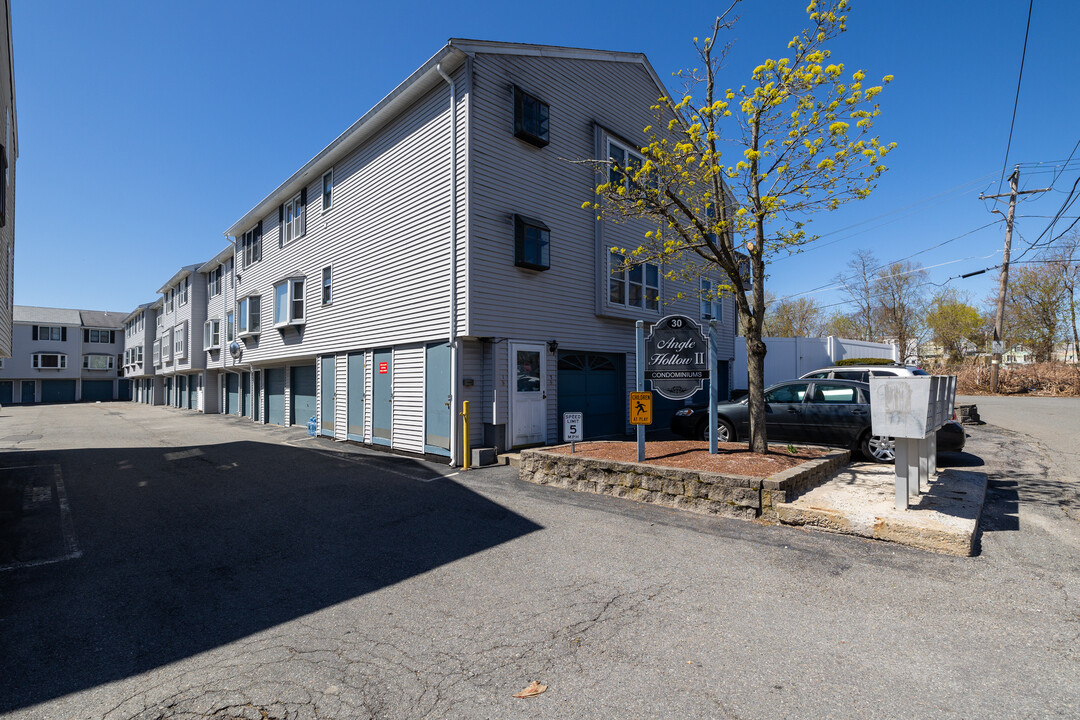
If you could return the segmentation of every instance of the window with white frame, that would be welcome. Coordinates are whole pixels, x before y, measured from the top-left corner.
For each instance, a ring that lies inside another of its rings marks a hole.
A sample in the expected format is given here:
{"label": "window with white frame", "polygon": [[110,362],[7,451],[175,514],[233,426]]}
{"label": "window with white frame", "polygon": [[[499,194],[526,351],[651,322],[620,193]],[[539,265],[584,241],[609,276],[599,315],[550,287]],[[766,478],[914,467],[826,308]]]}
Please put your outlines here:
{"label": "window with white frame", "polygon": [[239,241],[244,268],[252,266],[252,264],[261,260],[262,221],[259,221],[255,227],[241,235]]}
{"label": "window with white frame", "polygon": [[36,353],[32,355],[32,367],[36,369],[65,369],[67,366],[67,355],[58,353]]}
{"label": "window with white frame", "polygon": [[306,189],[283,205],[279,213],[281,224],[281,244],[284,246],[303,236],[305,231],[305,225]]}
{"label": "window with white frame", "polygon": [[322,270],[322,305],[330,305],[332,301],[332,267],[327,267]]}
{"label": "window with white frame", "polygon": [[222,266],[219,265],[208,273],[207,278],[207,287],[208,297],[214,297],[221,293],[221,288]]}
{"label": "window with white frame", "polygon": [[291,278],[274,286],[274,320],[275,326],[283,326],[293,324],[302,324],[304,320],[304,278]]}
{"label": "window with white frame", "polygon": [[642,157],[629,147],[608,138],[608,157],[612,163],[609,169],[608,181],[615,185],[626,183],[626,171],[633,173],[642,167],[644,161]]}
{"label": "window with white frame", "polygon": [[112,331],[108,330],[84,329],[84,342],[89,343],[112,343],[116,341]]}
{"label": "window with white frame", "polygon": [[717,288],[717,283],[707,278],[700,278],[699,283],[700,307],[700,318],[705,321],[714,320],[723,321],[723,300]]}
{"label": "window with white frame", "polygon": [[59,326],[34,326],[33,339],[41,341],[66,341],[66,328]]}
{"label": "window with white frame", "polygon": [[330,170],[322,176],[322,208],[324,212],[328,210],[332,207],[333,181],[333,169]]}
{"label": "window with white frame", "polygon": [[178,291],[178,306],[181,307],[187,303],[188,299],[189,276],[185,276],[178,286],[177,293]]}
{"label": "window with white frame", "polygon": [[135,349],[135,363],[143,363],[143,348],[144,347],[140,346]]}
{"label": "window with white frame", "polygon": [[234,313],[232,312],[227,313],[226,332],[226,340],[230,342],[235,339]]}
{"label": "window with white frame", "polygon": [[161,366],[161,340],[159,339],[154,342],[153,349],[153,362],[155,366]]}
{"label": "window with white frame", "polygon": [[171,362],[173,358],[173,347],[174,331],[171,327],[162,338],[162,359],[166,362]]}
{"label": "window with white frame", "polygon": [[173,289],[166,290],[165,297],[164,310],[166,314],[173,312],[174,308],[174,294]]}
{"label": "window with white frame", "polygon": [[187,325],[186,322],[176,326],[173,331],[173,353],[176,360],[186,358],[186,333]]}
{"label": "window with white frame", "polygon": [[160,313],[156,317],[156,324],[159,331],[163,324],[163,319]]}
{"label": "window with white frame", "polygon": [[204,326],[204,349],[208,350],[220,348],[221,343],[221,324],[219,319],[211,319],[206,322]]}
{"label": "window with white frame", "polygon": [[102,371],[114,369],[114,359],[112,355],[96,354],[87,354],[83,356],[83,368],[89,370],[97,370]]}
{"label": "window with white frame", "polygon": [[628,258],[619,252],[609,252],[609,286],[608,303],[611,305],[655,311],[659,310],[660,269],[658,264],[645,262],[628,265]]}
{"label": "window with white frame", "polygon": [[240,337],[259,334],[261,328],[260,305],[260,296],[251,296],[240,300],[237,305],[237,311],[238,333]]}

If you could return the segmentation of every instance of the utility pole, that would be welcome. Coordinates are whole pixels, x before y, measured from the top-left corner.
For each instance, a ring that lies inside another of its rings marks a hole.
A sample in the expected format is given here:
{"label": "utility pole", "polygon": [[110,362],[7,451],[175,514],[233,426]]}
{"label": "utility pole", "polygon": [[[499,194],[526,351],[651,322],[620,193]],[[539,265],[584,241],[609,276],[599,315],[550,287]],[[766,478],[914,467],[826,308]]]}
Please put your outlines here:
{"label": "utility pole", "polygon": [[1052,188],[1018,191],[1019,175],[1019,164],[1010,176],[1010,192],[1005,194],[987,195],[980,194],[980,199],[992,199],[1009,197],[1009,208],[1006,218],[1006,232],[1003,259],[1000,276],[993,337],[991,368],[991,393],[997,393],[998,389],[999,371],[1001,360],[1001,348],[1000,342],[1002,338],[1004,312],[1007,289],[1011,244],[1017,196],[1021,195],[1047,192]]}

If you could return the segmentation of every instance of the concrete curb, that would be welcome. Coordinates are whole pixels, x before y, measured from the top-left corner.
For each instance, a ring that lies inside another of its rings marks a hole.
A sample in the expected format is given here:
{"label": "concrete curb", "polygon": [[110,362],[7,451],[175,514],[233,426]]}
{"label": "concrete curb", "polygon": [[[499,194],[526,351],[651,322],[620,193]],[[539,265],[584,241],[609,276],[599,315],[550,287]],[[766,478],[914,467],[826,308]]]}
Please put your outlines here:
{"label": "concrete curb", "polygon": [[893,503],[892,466],[885,465],[882,472],[872,472],[864,468],[850,468],[828,482],[791,502],[778,504],[776,510],[779,521],[788,525],[813,527],[832,532],[897,543],[929,551],[958,556],[971,556],[974,552],[980,518],[986,495],[987,479],[984,473],[947,469],[922,488],[922,493],[906,511],[896,510]]}

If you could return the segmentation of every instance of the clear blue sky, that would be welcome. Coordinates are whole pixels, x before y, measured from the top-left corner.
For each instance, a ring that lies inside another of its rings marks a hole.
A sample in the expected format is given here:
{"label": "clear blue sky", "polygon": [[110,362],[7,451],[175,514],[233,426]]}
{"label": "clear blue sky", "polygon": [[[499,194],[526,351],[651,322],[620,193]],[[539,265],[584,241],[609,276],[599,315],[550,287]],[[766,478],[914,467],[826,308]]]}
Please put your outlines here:
{"label": "clear blue sky", "polygon": [[[16,208],[16,303],[126,311],[155,297],[154,291],[181,266],[209,259],[224,246],[223,231],[377,102],[452,37],[588,47],[645,53],[662,79],[695,63],[691,37],[705,35],[728,1],[668,4],[657,18],[655,2],[433,3],[307,2],[13,0],[13,33],[20,148]],[[825,236],[806,254],[776,262],[767,286],[780,297],[826,285],[858,248],[871,248],[882,261],[902,258],[994,221],[978,192],[995,192],[1005,157],[1028,4],[1020,0],[854,0],[847,33],[834,47],[834,61],[897,78],[881,97],[880,136],[899,144],[873,197],[816,218],[811,228]],[[1073,35],[1080,24],[1080,3],[1070,0],[1035,0],[1009,165],[1064,159],[1080,138],[1080,46]],[[760,61],[785,54],[786,42],[804,25],[806,0],[744,0],[724,84],[740,85]],[[999,263],[1002,244],[1004,230],[999,224],[916,256],[926,266],[969,258],[930,270],[933,282]],[[1020,216],[1053,215],[1080,172],[1076,161],[1057,178],[1056,190],[1021,204]],[[952,283],[981,301],[996,284],[996,272]],[[1014,246],[1021,250],[1049,223],[1042,217],[1021,217]],[[1054,176],[1049,165],[1024,171],[1022,186],[1045,187]],[[811,295],[824,306],[838,301],[835,291]]]}

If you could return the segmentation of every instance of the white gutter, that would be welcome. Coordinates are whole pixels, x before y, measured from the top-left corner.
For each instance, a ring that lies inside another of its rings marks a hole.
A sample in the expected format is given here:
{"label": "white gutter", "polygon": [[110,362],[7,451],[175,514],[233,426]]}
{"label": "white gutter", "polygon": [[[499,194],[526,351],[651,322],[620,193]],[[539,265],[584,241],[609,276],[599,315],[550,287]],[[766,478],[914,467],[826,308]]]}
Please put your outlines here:
{"label": "white gutter", "polygon": [[457,251],[457,204],[456,199],[457,167],[457,141],[456,84],[444,70],[441,62],[435,65],[436,71],[450,87],[450,129],[451,133],[450,186],[451,226],[450,230],[449,289],[449,311],[448,334],[451,352],[450,359],[450,380],[451,384],[450,401],[451,414],[450,423],[450,466],[460,466],[462,462],[459,449],[460,441],[458,429],[458,393],[460,365],[459,359],[460,345],[456,335],[456,323],[457,301],[456,293],[457,271],[456,265]]}

